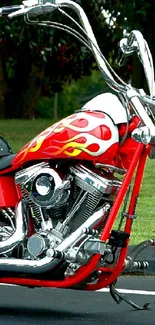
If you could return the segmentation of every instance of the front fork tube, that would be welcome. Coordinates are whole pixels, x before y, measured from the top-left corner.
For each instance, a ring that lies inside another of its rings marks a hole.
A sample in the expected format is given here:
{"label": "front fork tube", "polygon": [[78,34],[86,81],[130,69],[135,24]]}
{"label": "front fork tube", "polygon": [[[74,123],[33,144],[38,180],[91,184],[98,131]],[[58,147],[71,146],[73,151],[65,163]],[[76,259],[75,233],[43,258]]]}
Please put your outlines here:
{"label": "front fork tube", "polygon": [[[136,205],[137,201],[140,191],[143,178],[146,161],[148,155],[148,151],[147,147],[144,147],[137,169],[136,175],[132,192],[130,203],[128,211],[127,218],[124,231],[130,234],[133,221],[135,213]],[[133,215],[133,219],[132,217]]]}
{"label": "front fork tube", "polygon": [[[139,194],[144,172],[145,165],[148,154],[148,148],[143,144],[139,144],[137,148],[130,166],[122,184],[121,188],[115,201],[112,208],[105,227],[103,231],[101,236],[101,240],[106,241],[108,240],[113,225],[121,204],[125,195],[132,178],[134,172],[137,166],[136,175],[133,188],[129,206],[128,211],[126,215],[126,221],[124,231],[130,234],[135,213],[136,204],[137,200]],[[124,266],[124,261],[126,257],[128,248],[129,240],[128,238],[125,249],[121,247],[119,257],[117,263],[114,268],[101,268],[100,270],[102,271],[100,275],[97,283],[87,285],[86,290],[98,290],[109,285],[115,281],[122,271]]]}

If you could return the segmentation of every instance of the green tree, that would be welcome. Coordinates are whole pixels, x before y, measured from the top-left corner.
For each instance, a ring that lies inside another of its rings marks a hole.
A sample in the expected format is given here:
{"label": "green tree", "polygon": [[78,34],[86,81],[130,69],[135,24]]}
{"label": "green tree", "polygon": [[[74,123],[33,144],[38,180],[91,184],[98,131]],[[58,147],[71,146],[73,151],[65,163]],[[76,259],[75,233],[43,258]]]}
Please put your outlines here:
{"label": "green tree", "polygon": [[[40,96],[53,96],[53,94],[61,92],[67,81],[68,83],[73,79],[77,80],[85,75],[89,75],[93,69],[97,68],[92,55],[78,40],[74,41],[73,37],[60,31],[49,28],[44,28],[37,26],[29,26],[24,23],[23,17],[10,20],[6,18],[0,18],[0,81],[2,86],[0,88],[0,115],[8,117],[20,117],[33,118],[36,104]],[[124,28],[128,31],[137,28],[144,32],[144,36],[148,40],[154,56],[155,52],[153,38],[153,29],[155,14],[155,4],[153,0],[146,1],[142,0],[76,0],[83,8],[88,16],[90,22],[102,51],[114,66],[117,55],[117,45],[118,41],[122,36]],[[133,73],[133,82],[137,87],[143,84],[141,74],[141,70],[136,63],[135,73]],[[113,26],[107,24],[101,10],[106,9],[111,15],[113,22]],[[69,20],[55,13],[51,15],[51,19],[73,25]],[[15,4],[19,3],[19,0],[1,1],[1,6]],[[118,71],[125,77],[124,69]],[[71,12],[72,17],[77,17]],[[133,19],[133,13],[136,18],[137,19]]]}
{"label": "green tree", "polygon": [[[37,44],[33,40],[37,35],[35,28],[29,29],[23,21],[23,18],[14,19],[10,21],[6,18],[1,18],[0,23],[1,51],[0,60],[1,58],[1,77],[2,83],[7,84],[7,87],[3,87],[3,94],[2,99],[4,96],[5,101],[1,107],[1,115],[7,117],[26,117],[33,118],[34,104],[39,97],[41,92],[41,81],[43,80],[44,70],[44,61],[42,55],[42,51],[41,47],[42,37],[37,39],[41,42]],[[15,4],[19,2],[15,0],[11,2],[7,1],[3,2],[2,5]]]}
{"label": "green tree", "polygon": [[[8,117],[22,117],[33,118],[35,105],[41,93],[44,95],[48,95],[60,92],[63,88],[65,82],[73,79],[77,79],[84,75],[89,75],[91,71],[94,60],[91,53],[90,54],[80,42],[74,42],[71,36],[60,31],[47,28],[43,28],[38,26],[28,26],[23,22],[23,18],[18,18],[10,21],[7,19],[1,19],[0,32],[3,50],[0,57],[2,69],[0,80],[6,80],[7,87],[4,87],[1,98],[5,98],[5,103],[1,104],[1,115]],[[58,17],[61,15],[56,14],[51,18],[68,24],[67,18]],[[10,1],[4,1],[1,5],[18,4],[18,0],[15,0],[10,3]],[[69,21],[69,25],[73,25]]]}

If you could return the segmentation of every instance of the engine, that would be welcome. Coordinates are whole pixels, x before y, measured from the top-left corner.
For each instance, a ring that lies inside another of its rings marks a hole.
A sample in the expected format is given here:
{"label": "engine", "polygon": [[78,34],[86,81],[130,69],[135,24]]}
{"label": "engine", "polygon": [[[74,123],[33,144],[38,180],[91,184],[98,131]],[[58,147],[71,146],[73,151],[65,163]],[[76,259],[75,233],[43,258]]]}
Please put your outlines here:
{"label": "engine", "polygon": [[[60,164],[51,167],[49,163],[43,162],[17,172],[15,176],[15,180],[18,191],[22,194],[23,200],[25,204],[26,216],[25,222],[27,229],[27,233],[19,247],[22,258],[31,260],[45,257],[49,250],[55,249],[71,234],[84,224],[88,219],[92,215],[107,203],[111,206],[121,185],[121,181],[114,177],[114,173],[90,166],[85,166],[81,163],[74,165],[69,165],[65,168]],[[9,238],[9,234],[12,235],[14,231],[12,221],[12,226],[7,226],[1,227],[0,236],[3,241]],[[95,227],[99,231],[103,228],[108,218],[107,212],[104,217]],[[12,248],[1,252],[3,253],[13,254],[15,246],[12,246]],[[6,212],[8,217],[11,212]]]}

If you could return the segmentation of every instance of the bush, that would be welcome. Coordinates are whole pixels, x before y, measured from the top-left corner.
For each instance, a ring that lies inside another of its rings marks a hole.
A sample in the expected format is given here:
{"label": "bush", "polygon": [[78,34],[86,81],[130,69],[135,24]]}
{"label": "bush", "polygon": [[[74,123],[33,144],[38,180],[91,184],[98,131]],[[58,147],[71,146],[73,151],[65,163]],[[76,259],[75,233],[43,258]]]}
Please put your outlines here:
{"label": "bush", "polygon": [[[93,71],[91,75],[82,78],[77,81],[74,80],[70,83],[67,82],[64,87],[63,92],[59,93],[58,98],[58,117],[60,118],[71,114],[75,111],[79,109],[88,101],[99,94],[105,92],[107,89],[107,85],[106,87],[101,74],[97,71]],[[54,94],[51,98],[47,97],[41,97],[37,104],[36,111],[36,117],[47,118],[53,118],[54,96]]]}
{"label": "bush", "polygon": [[51,97],[41,97],[37,104],[35,111],[35,117],[46,118],[52,118],[53,107],[54,103],[54,99],[53,97],[49,98]]}

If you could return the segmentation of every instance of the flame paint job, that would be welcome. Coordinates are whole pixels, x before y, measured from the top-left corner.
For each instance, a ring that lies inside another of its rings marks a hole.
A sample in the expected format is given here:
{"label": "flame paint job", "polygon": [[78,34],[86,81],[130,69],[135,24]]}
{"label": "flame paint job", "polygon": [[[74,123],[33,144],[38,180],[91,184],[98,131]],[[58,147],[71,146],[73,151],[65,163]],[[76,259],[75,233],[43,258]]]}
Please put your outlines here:
{"label": "flame paint job", "polygon": [[18,153],[13,161],[13,166],[20,167],[24,163],[29,161],[45,159],[65,159],[70,158],[86,160],[90,160],[103,163],[114,164],[113,162],[118,150],[118,142],[119,140],[118,129],[109,117],[101,112],[92,112],[88,111],[82,112],[74,114],[51,126],[37,136],[31,141]]}

